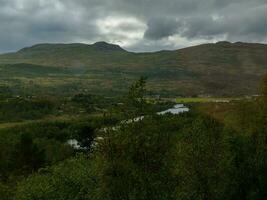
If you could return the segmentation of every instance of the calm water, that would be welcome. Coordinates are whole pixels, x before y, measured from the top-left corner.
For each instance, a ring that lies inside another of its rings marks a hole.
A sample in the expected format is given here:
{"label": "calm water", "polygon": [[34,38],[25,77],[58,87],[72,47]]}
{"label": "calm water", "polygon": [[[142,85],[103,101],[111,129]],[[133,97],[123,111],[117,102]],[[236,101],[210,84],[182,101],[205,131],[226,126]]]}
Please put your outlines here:
{"label": "calm water", "polygon": [[186,112],[189,112],[189,108],[185,107],[184,104],[176,104],[174,107],[164,111],[156,113],[159,115],[164,115],[170,113],[168,114],[173,114],[175,115]]}
{"label": "calm water", "polygon": [[[177,115],[185,112],[189,112],[190,109],[185,106],[183,105],[185,104],[177,104],[172,108],[168,109],[164,111],[159,112],[156,114],[161,115],[170,114]],[[81,147],[76,139],[71,139],[66,142],[75,149],[81,149]],[[130,119],[123,122],[130,123],[137,122],[144,119],[144,116],[142,116],[132,119]]]}

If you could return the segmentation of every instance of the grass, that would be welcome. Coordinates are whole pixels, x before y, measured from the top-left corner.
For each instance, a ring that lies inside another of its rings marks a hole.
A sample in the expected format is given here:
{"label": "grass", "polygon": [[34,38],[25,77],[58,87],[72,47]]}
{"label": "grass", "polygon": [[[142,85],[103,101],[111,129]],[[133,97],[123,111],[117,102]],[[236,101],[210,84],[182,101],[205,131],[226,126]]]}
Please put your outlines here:
{"label": "grass", "polygon": [[238,98],[222,98],[206,97],[189,97],[191,98],[184,97],[186,98],[180,97],[182,98],[177,98],[174,100],[178,103],[200,103],[217,102],[225,102],[225,103],[229,102],[233,100],[235,100]]}
{"label": "grass", "polygon": [[[22,84],[26,88],[23,90],[33,93],[49,93],[55,95],[60,95],[81,93],[85,90],[91,93],[95,93],[105,95],[111,95],[120,94],[127,89],[128,83],[139,78],[141,76],[147,76],[149,88],[153,94],[158,94],[165,97],[182,96],[194,96],[200,94],[218,96],[237,96],[258,94],[258,90],[257,86],[261,75],[266,73],[267,57],[266,59],[267,45],[257,45],[253,44],[240,46],[232,44],[224,45],[211,44],[198,46],[184,49],[177,51],[168,51],[152,53],[131,53],[123,51],[109,51],[114,47],[106,45],[106,50],[101,47],[101,51],[94,46],[78,44],[64,45],[47,45],[43,44],[32,48],[25,49],[17,53],[0,55],[0,84],[9,86],[10,90],[17,92],[22,90]],[[182,100],[188,102],[206,102],[211,100],[205,98]]]}
{"label": "grass", "polygon": [[54,115],[50,115],[45,117],[41,119],[26,120],[22,120],[17,122],[7,122],[1,123],[0,121],[0,130],[3,129],[11,128],[25,125],[37,123],[46,122],[70,122],[77,121],[81,120],[86,119],[89,117],[95,117],[102,116],[99,114],[94,114],[76,115],[78,114],[71,115],[63,114],[65,115],[60,115],[58,116]]}

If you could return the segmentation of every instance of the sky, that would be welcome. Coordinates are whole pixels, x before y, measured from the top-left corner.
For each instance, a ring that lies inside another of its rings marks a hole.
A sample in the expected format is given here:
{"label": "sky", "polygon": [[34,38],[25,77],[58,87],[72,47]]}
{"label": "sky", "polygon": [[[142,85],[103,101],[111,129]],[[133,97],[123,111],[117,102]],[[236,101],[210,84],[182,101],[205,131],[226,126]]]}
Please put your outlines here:
{"label": "sky", "polygon": [[267,0],[0,0],[0,53],[6,52],[15,51],[27,46],[31,46],[38,43],[86,43],[90,44],[101,41],[117,44],[130,51],[140,52],[149,51],[156,51],[166,49],[177,49],[204,43],[211,43],[219,41],[228,41],[235,42],[239,41],[246,42],[267,43]]}

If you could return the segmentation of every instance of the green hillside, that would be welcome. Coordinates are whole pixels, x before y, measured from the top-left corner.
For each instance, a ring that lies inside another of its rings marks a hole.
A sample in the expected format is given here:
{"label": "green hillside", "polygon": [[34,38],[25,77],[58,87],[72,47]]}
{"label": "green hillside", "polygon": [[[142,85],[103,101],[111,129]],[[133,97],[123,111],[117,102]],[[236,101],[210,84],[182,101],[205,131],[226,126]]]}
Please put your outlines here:
{"label": "green hillside", "polygon": [[267,45],[263,44],[237,43],[221,42],[214,44],[206,44],[173,51],[163,51],[151,53],[135,53],[129,52],[116,45],[109,44],[104,42],[99,42],[92,45],[80,44],[40,44],[30,47],[22,49],[19,52],[0,55],[0,85],[6,85],[12,88],[21,87],[28,88],[32,88],[31,91],[36,92],[36,87],[41,88],[40,91],[61,94],[85,91],[96,93],[115,94],[124,91],[132,80],[142,76],[147,76],[150,84],[149,87],[152,93],[170,96],[192,96],[196,95],[217,96],[234,96],[258,94],[257,86],[263,74],[267,72]]}

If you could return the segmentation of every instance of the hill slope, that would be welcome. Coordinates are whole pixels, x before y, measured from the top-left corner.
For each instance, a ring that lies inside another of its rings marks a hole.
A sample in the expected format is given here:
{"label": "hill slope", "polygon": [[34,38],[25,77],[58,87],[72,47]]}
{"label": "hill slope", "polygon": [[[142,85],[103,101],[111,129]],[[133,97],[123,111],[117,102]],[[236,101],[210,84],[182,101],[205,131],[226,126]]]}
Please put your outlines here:
{"label": "hill slope", "polygon": [[[170,95],[201,95],[224,96],[234,96],[250,94],[256,94],[259,82],[262,75],[267,72],[267,45],[261,44],[239,43],[220,42],[215,44],[206,44],[173,51],[163,51],[151,53],[135,53],[129,52],[116,45],[109,44],[104,42],[99,42],[92,45],[80,44],[41,44],[26,48],[14,53],[0,55],[0,65],[5,66],[5,73],[10,65],[24,63],[23,65],[31,64],[29,67],[39,67],[46,70],[54,67],[63,69],[62,75],[60,72],[46,74],[42,73],[31,78],[31,83],[35,83],[42,88],[42,81],[46,82],[45,87],[56,88],[56,92],[60,91],[60,87],[64,87],[64,91],[71,87],[70,93],[82,91],[105,93],[112,93],[124,90],[130,81],[142,75],[148,76],[151,90],[155,93]],[[21,80],[25,75],[20,75],[18,73],[16,77],[12,76],[6,77],[5,83]],[[24,78],[21,84],[27,84]],[[15,67],[10,67],[13,71]]]}

